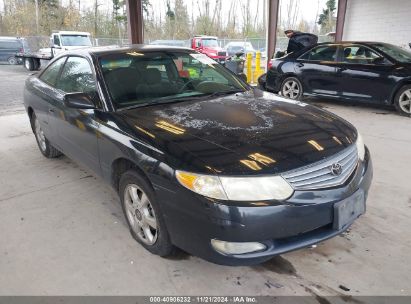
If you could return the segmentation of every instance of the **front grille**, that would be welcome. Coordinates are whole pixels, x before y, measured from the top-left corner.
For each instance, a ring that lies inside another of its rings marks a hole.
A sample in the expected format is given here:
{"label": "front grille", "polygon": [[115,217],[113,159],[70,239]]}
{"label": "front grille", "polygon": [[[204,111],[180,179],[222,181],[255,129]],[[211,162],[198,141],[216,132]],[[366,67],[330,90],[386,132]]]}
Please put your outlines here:
{"label": "front grille", "polygon": [[[282,175],[290,184],[295,190],[309,190],[329,188],[338,186],[343,184],[348,180],[357,166],[358,160],[357,147],[353,145],[337,154],[320,162],[318,162],[308,166],[283,173]],[[338,163],[342,166],[342,172],[338,175],[334,175],[331,170],[331,166]]]}
{"label": "front grille", "polygon": [[226,52],[224,51],[220,51],[219,53],[218,51],[218,56],[221,56],[226,57]]}

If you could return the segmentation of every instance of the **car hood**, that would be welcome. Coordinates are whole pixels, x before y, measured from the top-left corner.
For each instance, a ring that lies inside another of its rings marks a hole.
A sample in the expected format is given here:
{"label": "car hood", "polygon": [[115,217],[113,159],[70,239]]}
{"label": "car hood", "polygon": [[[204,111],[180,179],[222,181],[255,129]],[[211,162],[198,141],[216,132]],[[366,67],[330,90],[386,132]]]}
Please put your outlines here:
{"label": "car hood", "polygon": [[169,164],[178,169],[194,171],[200,173],[210,172],[227,175],[275,174],[301,167],[321,160],[339,152],[355,142],[357,134],[353,126],[333,114],[302,102],[296,102],[257,90],[244,93],[240,93],[208,100],[184,102],[151,106],[116,112],[138,138],[142,138],[169,158]]}

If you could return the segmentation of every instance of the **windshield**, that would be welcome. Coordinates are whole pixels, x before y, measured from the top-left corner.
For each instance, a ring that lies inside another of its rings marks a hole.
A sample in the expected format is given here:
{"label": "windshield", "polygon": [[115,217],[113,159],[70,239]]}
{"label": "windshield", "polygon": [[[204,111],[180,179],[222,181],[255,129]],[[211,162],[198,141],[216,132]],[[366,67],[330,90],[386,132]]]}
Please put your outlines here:
{"label": "windshield", "polygon": [[251,43],[247,42],[243,42],[245,43],[235,43],[234,45],[234,43],[230,45],[231,44],[226,45],[229,47],[227,48],[236,49],[247,49],[245,50],[249,51],[247,50],[254,51],[254,49]]}
{"label": "windshield", "polygon": [[118,53],[101,56],[99,60],[103,75],[116,109],[133,107],[166,102],[176,102],[186,100],[192,100],[198,97],[206,97],[247,91],[249,86],[237,78],[222,66],[203,54],[195,53],[161,51],[142,53],[134,51],[124,53]]}
{"label": "windshield", "polygon": [[202,39],[202,43],[204,47],[219,47],[217,40],[213,39]]}
{"label": "windshield", "polygon": [[393,58],[398,61],[404,63],[411,63],[411,52],[405,50],[399,47],[389,44],[373,44],[373,46],[379,49]]}
{"label": "windshield", "polygon": [[92,44],[89,36],[85,35],[61,35],[61,39],[63,47],[64,46],[91,46]]}

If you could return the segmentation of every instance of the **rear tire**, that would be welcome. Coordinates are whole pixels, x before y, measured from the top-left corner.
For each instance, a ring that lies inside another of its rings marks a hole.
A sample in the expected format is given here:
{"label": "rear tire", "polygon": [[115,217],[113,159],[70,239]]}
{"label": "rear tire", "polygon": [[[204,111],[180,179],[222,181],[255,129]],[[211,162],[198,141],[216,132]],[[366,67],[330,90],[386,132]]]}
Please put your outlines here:
{"label": "rear tire", "polygon": [[36,70],[36,71],[40,69],[41,65],[40,59],[35,59],[33,60],[34,64],[34,70]]}
{"label": "rear tire", "polygon": [[302,98],[303,94],[303,90],[301,82],[295,77],[288,77],[282,82],[280,90],[282,96],[293,100],[299,100]]}
{"label": "rear tire", "polygon": [[258,78],[258,88],[264,91],[267,91],[266,82],[266,78],[267,74],[266,73],[262,75]]}
{"label": "rear tire", "polygon": [[156,199],[154,191],[148,181],[135,170],[128,170],[121,176],[119,184],[119,191],[123,212],[130,230],[131,234],[136,241],[141,244],[144,248],[152,253],[163,257],[172,255],[175,251],[175,247],[172,245],[159,204]]}
{"label": "rear tire", "polygon": [[24,67],[29,71],[34,71],[35,69],[35,63],[33,59],[34,58],[24,58]]}
{"label": "rear tire", "polygon": [[34,112],[31,117],[31,125],[39,148],[41,153],[47,158],[55,158],[61,156],[62,154],[60,151],[53,147],[45,136],[43,130],[42,132],[41,126]]}
{"label": "rear tire", "polygon": [[394,101],[394,105],[399,114],[405,116],[411,116],[411,85],[405,85],[399,90],[395,96]]}

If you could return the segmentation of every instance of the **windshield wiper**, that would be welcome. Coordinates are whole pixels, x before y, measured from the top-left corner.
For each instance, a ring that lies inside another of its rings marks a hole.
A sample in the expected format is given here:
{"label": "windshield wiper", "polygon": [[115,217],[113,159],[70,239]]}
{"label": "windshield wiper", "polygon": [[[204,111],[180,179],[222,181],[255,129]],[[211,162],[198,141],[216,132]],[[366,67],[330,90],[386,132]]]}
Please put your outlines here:
{"label": "windshield wiper", "polygon": [[126,107],[124,107],[117,110],[119,111],[128,110],[130,109],[149,106],[154,105],[178,102],[196,100],[200,99],[220,96],[227,95],[245,92],[241,90],[236,89],[238,90],[231,90],[221,91],[210,93],[206,93],[197,95],[181,96],[169,97],[171,96],[166,96],[153,100],[149,102],[140,103]]}
{"label": "windshield wiper", "polygon": [[242,93],[245,91],[241,90],[235,89],[237,90],[229,90],[223,91],[219,91],[209,94],[203,95],[207,97],[211,97],[227,95],[238,93]]}

